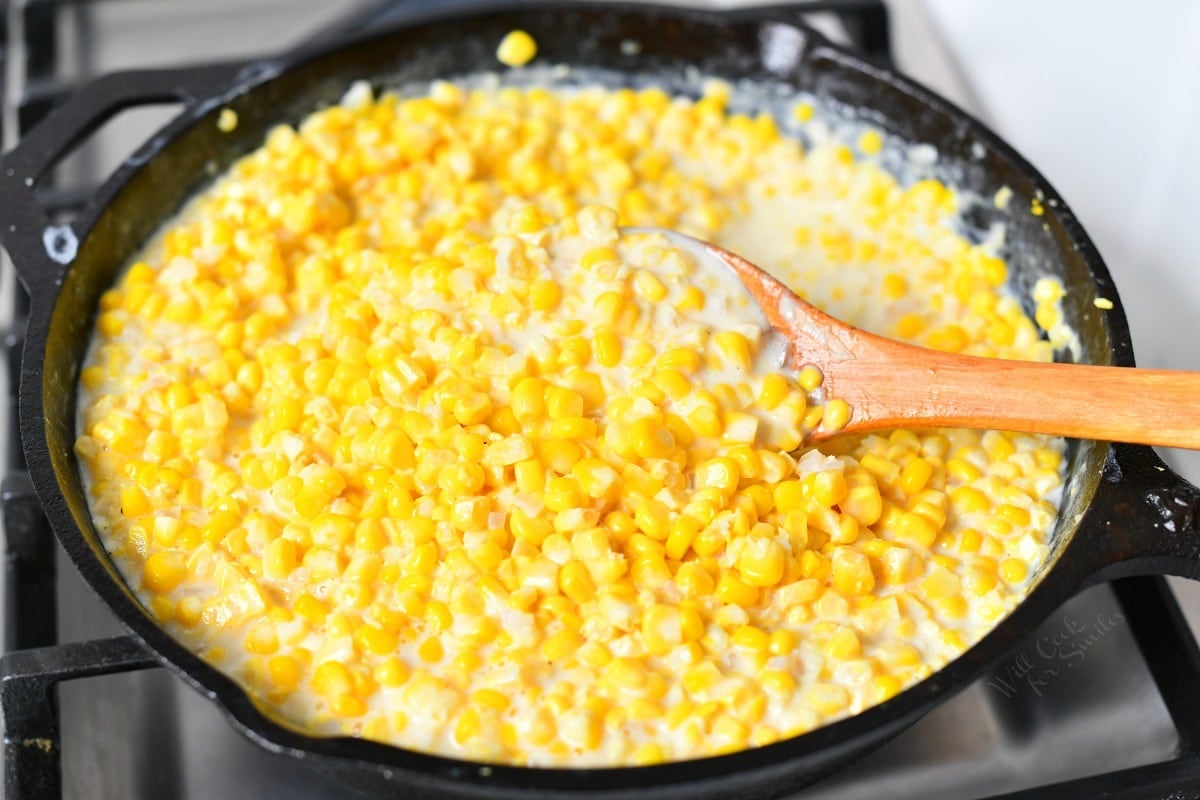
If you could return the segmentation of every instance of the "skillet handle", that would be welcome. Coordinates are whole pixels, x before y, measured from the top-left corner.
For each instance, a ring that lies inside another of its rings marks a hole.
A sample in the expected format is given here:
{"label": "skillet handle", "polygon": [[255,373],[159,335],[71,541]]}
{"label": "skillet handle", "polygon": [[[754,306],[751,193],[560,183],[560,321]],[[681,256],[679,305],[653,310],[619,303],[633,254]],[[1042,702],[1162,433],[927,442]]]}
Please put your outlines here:
{"label": "skillet handle", "polygon": [[773,20],[802,26],[812,39],[810,46],[830,42],[825,33],[814,28],[814,15],[833,12],[847,29],[856,52],[879,64],[892,65],[892,54],[889,13],[886,4],[876,0],[792,0],[792,2],[756,4],[748,6],[735,6],[720,12],[726,16]]}
{"label": "skillet handle", "polygon": [[1095,498],[1076,535],[1085,570],[1084,583],[1088,585],[1130,576],[1170,574],[1200,580],[1200,489],[1171,470],[1150,447],[1114,443],[1102,474]]}
{"label": "skillet handle", "polygon": [[100,78],[72,94],[27,134],[0,162],[0,208],[4,208],[4,220],[0,227],[0,237],[24,285],[34,297],[53,289],[75,256],[78,245],[77,231],[70,222],[53,223],[35,197],[35,187],[53,166],[111,117],[129,107],[181,101],[189,110],[220,101],[222,95],[238,87],[240,77],[254,78],[244,63],[225,63],[205,66],[115,73]]}

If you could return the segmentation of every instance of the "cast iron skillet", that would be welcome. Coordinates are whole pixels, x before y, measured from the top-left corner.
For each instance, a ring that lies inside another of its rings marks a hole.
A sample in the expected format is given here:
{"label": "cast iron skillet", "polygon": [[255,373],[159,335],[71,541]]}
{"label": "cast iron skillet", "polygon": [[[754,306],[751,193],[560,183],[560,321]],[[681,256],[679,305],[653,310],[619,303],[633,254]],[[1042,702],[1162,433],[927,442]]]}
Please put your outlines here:
{"label": "cast iron skillet", "polygon": [[[311,737],[267,717],[238,686],[166,635],[125,585],[93,529],[74,456],[76,382],[100,295],[154,230],[210,179],[260,143],[272,124],[295,121],[338,98],[355,78],[397,84],[497,68],[493,52],[502,35],[517,27],[530,31],[540,43],[539,63],[591,66],[677,78],[688,65],[713,76],[814,93],[830,106],[865,118],[899,138],[936,145],[941,166],[957,185],[988,199],[1005,184],[1015,192],[1008,213],[979,203],[969,221],[981,229],[1002,218],[1008,225],[1007,259],[1022,297],[1043,273],[1060,277],[1069,289],[1064,309],[1080,336],[1082,361],[1133,366],[1128,327],[1110,277],[1084,230],[1046,181],[1016,153],[976,121],[913,82],[838,48],[797,22],[800,11],[774,8],[719,14],[648,6],[572,3],[528,4],[431,19],[322,52],[301,53],[253,64],[117,74],[98,80],[71,98],[4,158],[0,180],[1,236],[32,299],[20,386],[21,431],[31,477],[55,532],[87,581],[161,661],[222,706],[238,727],[262,746],[303,759],[379,796],[450,796],[462,798],[773,797],[788,793],[881,744],[980,675],[1061,603],[1087,585],[1140,572],[1200,576],[1200,491],[1169,471],[1149,448],[1084,441],[1072,443],[1062,517],[1053,537],[1052,552],[1027,599],[978,644],[940,671],[881,705],[799,737],[763,748],[679,764],[617,769],[536,769],[483,765],[417,753],[357,739]],[[121,108],[165,101],[182,101],[183,112],[116,171],[77,220],[53,225],[36,202],[32,188],[68,150]],[[236,111],[241,124],[227,135],[214,122],[225,106]],[[1041,218],[1023,212],[1036,195],[1047,209]],[[1099,295],[1114,300],[1115,308],[1102,314],[1091,303]],[[639,53],[620,45],[630,40],[640,43]]]}

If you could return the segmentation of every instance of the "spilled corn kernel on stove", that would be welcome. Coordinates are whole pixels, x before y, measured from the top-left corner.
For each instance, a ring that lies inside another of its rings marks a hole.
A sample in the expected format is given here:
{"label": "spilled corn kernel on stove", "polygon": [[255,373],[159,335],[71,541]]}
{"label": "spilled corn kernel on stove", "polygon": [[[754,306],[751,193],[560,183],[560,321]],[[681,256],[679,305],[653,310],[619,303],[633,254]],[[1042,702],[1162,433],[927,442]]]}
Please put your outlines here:
{"label": "spilled corn kernel on stove", "polygon": [[[1147,579],[1099,587],[1070,602],[990,676],[935,712],[888,746],[807,792],[816,797],[919,796],[929,797],[1083,796],[1116,790],[1121,797],[1177,796],[1196,776],[1190,725],[1199,718],[1188,689],[1197,669],[1196,648],[1164,583]],[[9,472],[2,490],[8,556],[4,688],[6,797],[167,797],[358,796],[295,761],[261,751],[230,729],[216,709],[158,669],[132,638],[126,637],[81,587],[71,567],[55,570],[55,551],[10,435]],[[104,64],[105,38],[90,33],[130,11],[119,3],[79,5],[32,2],[11,16],[11,45],[4,54],[19,61],[26,78],[12,98],[18,129],[30,126],[66,88],[61,80],[90,74],[92,57]],[[870,56],[889,59],[887,19],[882,6],[871,2],[812,4]],[[329,11],[313,5],[308,24],[325,24],[325,36],[342,35],[399,19],[423,4],[396,2],[372,5],[329,24]],[[71,166],[47,204],[64,215],[89,194],[88,175],[94,175],[107,153],[83,151]],[[194,10],[166,3],[161,22],[234,27],[218,9],[197,20]],[[258,20],[283,18],[283,3],[252,3]],[[8,339],[12,375],[20,363],[20,334]],[[25,310],[19,297],[14,302],[14,333]],[[127,16],[123,36],[137,28]],[[194,57],[215,56],[215,50],[201,50]]]}

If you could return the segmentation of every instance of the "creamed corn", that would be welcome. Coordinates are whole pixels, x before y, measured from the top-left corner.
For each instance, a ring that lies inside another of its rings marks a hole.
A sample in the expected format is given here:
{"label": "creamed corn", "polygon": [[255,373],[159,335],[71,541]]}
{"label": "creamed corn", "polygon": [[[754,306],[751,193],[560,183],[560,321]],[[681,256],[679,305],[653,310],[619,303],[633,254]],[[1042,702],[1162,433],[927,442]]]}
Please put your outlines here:
{"label": "creamed corn", "polygon": [[[836,315],[888,335],[951,351],[1046,361],[1051,351],[1037,329],[1061,324],[1054,285],[1039,285],[1036,322],[1005,289],[1005,262],[952,230],[956,194],[935,180],[902,185],[872,159],[887,144],[878,132],[863,133],[855,151],[833,142],[807,152],[770,117],[732,114],[721,86],[692,102],[656,90],[470,88],[436,83],[425,96],[372,98],[365,91],[292,127],[280,127],[170,224],[103,298],[81,384],[79,453],[97,526],[131,585],[165,627],[282,716],[317,733],[348,734],[468,759],[535,765],[647,764],[760,746],[876,705],[955,658],[1018,603],[1044,556],[1064,454],[1061,440],[991,431],[897,431],[804,448],[805,431],[844,424],[849,409],[820,396],[821,374],[773,365],[752,307],[658,237],[621,234],[619,224],[672,227],[742,252]],[[787,125],[808,124],[814,111],[802,104]]]}

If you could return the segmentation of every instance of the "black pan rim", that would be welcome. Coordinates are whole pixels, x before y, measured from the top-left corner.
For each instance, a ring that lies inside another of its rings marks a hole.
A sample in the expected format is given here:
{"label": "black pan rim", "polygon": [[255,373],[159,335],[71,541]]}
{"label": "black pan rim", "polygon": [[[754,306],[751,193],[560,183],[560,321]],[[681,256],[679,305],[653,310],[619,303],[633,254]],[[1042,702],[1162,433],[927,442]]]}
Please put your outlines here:
{"label": "black pan rim", "polygon": [[[23,438],[33,481],[58,537],[87,580],[126,625],[166,665],[207,696],[218,701],[241,730],[266,748],[302,758],[313,757],[409,774],[459,789],[468,782],[480,793],[511,790],[537,795],[559,793],[617,793],[652,788],[688,797],[704,781],[706,793],[749,772],[780,781],[779,792],[787,789],[786,781],[810,756],[831,751],[853,740],[899,729],[915,720],[934,699],[965,686],[1020,639],[1036,623],[1083,584],[1084,571],[1062,576],[1063,558],[1074,542],[1064,544],[1058,561],[1014,611],[962,656],[887,702],[795,738],[764,747],[731,754],[656,766],[583,769],[533,768],[481,764],[426,754],[354,738],[307,736],[265,715],[244,690],[167,635],[121,585],[116,585],[74,522],[50,462],[41,385],[23,386],[20,398]],[[618,14],[660,14],[710,23],[760,26],[768,22],[793,25],[814,43],[804,58],[826,58],[915,97],[936,112],[960,122],[984,146],[1015,165],[1041,193],[1089,269],[1096,285],[1116,300],[1110,274],[1077,219],[1046,180],[1016,152],[976,120],[914,82],[829,43],[805,26],[779,19],[780,9],[752,9],[726,14],[652,5],[541,2],[486,9],[471,17],[503,16],[540,7],[565,12],[596,10]],[[84,217],[83,236],[143,162],[189,128],[212,116],[223,102],[261,88],[281,72],[395,33],[391,31],[293,57],[267,60],[267,68],[247,73],[219,98],[184,112],[106,181],[94,206]],[[54,297],[33,304],[25,363],[43,364]],[[1107,316],[1115,363],[1133,365],[1127,324],[1118,304]],[[424,19],[404,27],[445,24],[446,19]]]}

